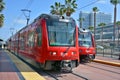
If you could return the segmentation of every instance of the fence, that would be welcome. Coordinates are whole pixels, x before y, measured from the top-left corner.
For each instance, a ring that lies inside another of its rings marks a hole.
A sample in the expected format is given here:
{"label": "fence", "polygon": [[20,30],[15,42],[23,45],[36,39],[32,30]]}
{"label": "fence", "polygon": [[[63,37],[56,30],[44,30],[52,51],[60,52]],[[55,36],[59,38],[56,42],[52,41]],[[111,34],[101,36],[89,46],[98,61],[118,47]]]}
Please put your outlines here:
{"label": "fence", "polygon": [[106,56],[104,57],[109,57],[113,58],[118,59],[120,60],[120,48],[113,48],[115,49],[111,48],[105,48],[103,49],[97,49],[97,55]]}

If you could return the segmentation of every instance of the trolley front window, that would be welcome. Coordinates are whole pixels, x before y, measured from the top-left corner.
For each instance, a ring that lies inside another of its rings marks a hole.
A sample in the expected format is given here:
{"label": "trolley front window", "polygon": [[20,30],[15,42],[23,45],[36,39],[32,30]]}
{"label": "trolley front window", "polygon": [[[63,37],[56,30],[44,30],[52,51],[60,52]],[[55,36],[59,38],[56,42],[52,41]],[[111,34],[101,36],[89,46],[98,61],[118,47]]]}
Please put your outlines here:
{"label": "trolley front window", "polygon": [[74,33],[75,29],[75,24],[71,22],[67,22],[57,21],[47,21],[48,34],[49,44],[51,46],[75,46],[74,40],[75,42],[75,35],[74,37],[75,31]]}
{"label": "trolley front window", "polygon": [[92,46],[92,34],[89,32],[80,32],[78,33],[79,37],[78,39],[79,43],[79,46],[83,46],[88,47]]}

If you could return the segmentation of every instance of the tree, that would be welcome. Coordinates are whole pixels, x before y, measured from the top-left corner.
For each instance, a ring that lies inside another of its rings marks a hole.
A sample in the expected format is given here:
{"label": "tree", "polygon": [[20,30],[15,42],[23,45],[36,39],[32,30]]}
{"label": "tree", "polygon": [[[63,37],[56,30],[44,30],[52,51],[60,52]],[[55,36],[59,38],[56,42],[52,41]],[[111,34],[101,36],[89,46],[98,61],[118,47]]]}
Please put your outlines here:
{"label": "tree", "polygon": [[95,27],[91,26],[87,28],[93,32],[94,28]]}
{"label": "tree", "polygon": [[83,18],[79,18],[78,20],[80,23],[80,28],[82,28],[82,24],[85,19]]}
{"label": "tree", "polygon": [[60,10],[61,6],[60,2],[55,2],[55,4],[53,5],[51,5],[51,9],[50,13],[53,14],[60,15]]}
{"label": "tree", "polygon": [[115,33],[116,21],[116,17],[117,13],[116,15],[117,11],[117,4],[119,4],[120,2],[119,0],[110,0],[110,3],[114,5],[114,28],[113,30],[114,42],[115,45]]}
{"label": "tree", "polygon": [[75,10],[77,7],[76,0],[65,0],[65,10],[66,16],[71,16],[72,13],[76,11]]}
{"label": "tree", "polygon": [[0,14],[0,27],[2,27],[4,22],[4,15],[2,14]]}
{"label": "tree", "polygon": [[101,23],[97,25],[100,27],[102,27],[102,38],[101,36],[102,40],[102,47],[103,45],[103,27],[107,26],[106,25],[105,23]]}
{"label": "tree", "polygon": [[65,5],[61,5],[60,8],[61,6],[59,13],[60,11],[60,16],[64,15],[65,11]]}
{"label": "tree", "polygon": [[61,16],[66,13],[66,16],[71,16],[72,13],[76,11],[75,10],[77,7],[76,0],[65,0],[65,4],[62,5],[60,2],[55,2],[55,5],[51,5],[51,7],[50,5],[51,9],[50,13],[53,14],[60,15]]}
{"label": "tree", "polygon": [[120,38],[119,34],[120,26],[120,21],[117,21],[116,24],[118,27],[118,46],[119,44],[119,36]]}
{"label": "tree", "polygon": [[0,0],[0,13],[5,7],[5,2],[4,4],[3,0]]}
{"label": "tree", "polygon": [[[2,11],[5,7],[5,2],[4,4],[3,0],[0,0],[0,12],[2,12]],[[4,22],[4,15],[2,14],[0,14],[0,27],[2,27]]]}
{"label": "tree", "polygon": [[95,38],[96,26],[96,12],[98,12],[99,11],[97,7],[93,7],[94,17],[94,38]]}

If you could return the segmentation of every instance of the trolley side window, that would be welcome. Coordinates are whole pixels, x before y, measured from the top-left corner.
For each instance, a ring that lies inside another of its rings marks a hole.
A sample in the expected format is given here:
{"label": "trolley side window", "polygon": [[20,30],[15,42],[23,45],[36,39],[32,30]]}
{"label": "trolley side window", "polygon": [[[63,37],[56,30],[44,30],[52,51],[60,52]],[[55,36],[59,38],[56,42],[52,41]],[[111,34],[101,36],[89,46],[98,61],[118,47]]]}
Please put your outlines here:
{"label": "trolley side window", "polygon": [[28,45],[29,47],[33,47],[34,45],[34,32],[30,32],[28,35]]}
{"label": "trolley side window", "polygon": [[40,46],[41,46],[42,42],[42,35],[41,26],[39,26],[36,28],[37,38],[37,45]]}
{"label": "trolley side window", "polygon": [[21,34],[20,39],[20,49],[23,50],[25,49],[25,38],[23,34]]}

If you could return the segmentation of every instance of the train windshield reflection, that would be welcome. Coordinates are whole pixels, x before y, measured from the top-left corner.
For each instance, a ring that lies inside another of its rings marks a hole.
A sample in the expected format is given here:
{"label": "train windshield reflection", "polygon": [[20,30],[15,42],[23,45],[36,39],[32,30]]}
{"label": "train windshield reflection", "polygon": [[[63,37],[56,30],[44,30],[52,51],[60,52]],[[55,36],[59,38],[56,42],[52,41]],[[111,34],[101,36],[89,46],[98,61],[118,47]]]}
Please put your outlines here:
{"label": "train windshield reflection", "polygon": [[79,46],[83,46],[88,47],[92,46],[92,37],[91,39],[92,35],[90,32],[84,32],[86,33],[82,32],[79,32],[79,40],[78,38],[79,42]]}
{"label": "train windshield reflection", "polygon": [[71,23],[73,22],[68,22],[56,21],[51,21],[50,25],[49,22],[47,25],[48,29],[49,43],[50,46],[75,46],[74,40],[75,42],[74,38],[75,39],[73,35],[74,35],[75,25]]}

